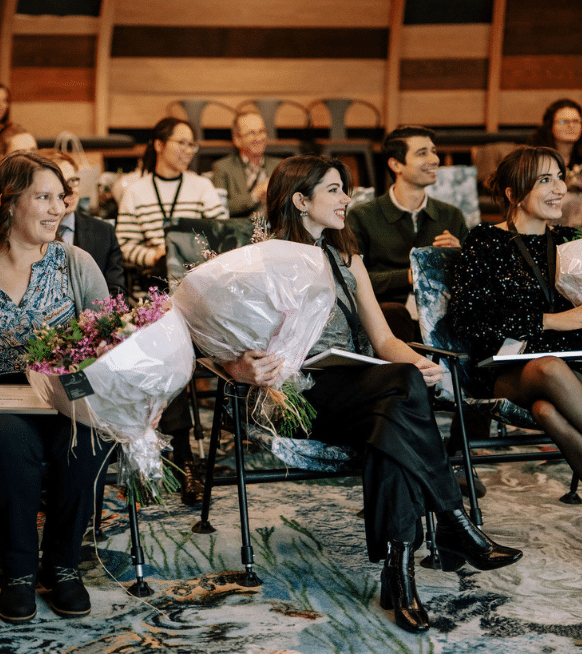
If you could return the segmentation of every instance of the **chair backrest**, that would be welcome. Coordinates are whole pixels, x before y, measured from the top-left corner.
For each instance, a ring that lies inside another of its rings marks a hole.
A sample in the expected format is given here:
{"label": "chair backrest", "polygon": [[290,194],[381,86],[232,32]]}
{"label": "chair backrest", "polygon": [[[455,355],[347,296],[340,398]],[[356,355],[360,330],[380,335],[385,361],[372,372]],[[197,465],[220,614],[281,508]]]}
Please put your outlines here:
{"label": "chair backrest", "polygon": [[448,203],[459,208],[463,213],[468,228],[470,229],[481,221],[477,177],[477,167],[460,165],[458,166],[442,166],[437,169],[437,182],[426,188],[427,195],[434,198]]}
{"label": "chair backrest", "polygon": [[[452,275],[460,254],[460,248],[441,248],[431,247],[414,248],[411,252],[410,258],[415,296],[422,338],[426,345],[455,352],[470,353],[469,344],[453,334],[447,318],[448,306],[451,295]],[[438,388],[442,397],[450,400],[453,396],[451,379],[445,362],[440,362],[445,369],[445,377]],[[471,395],[476,391],[475,384],[471,379],[467,364],[462,363],[460,369],[462,387]]]}
{"label": "chair backrest", "polygon": [[288,105],[298,108],[303,115],[304,119],[304,123],[303,127],[307,128],[310,124],[310,115],[306,107],[296,101],[287,99],[271,98],[258,98],[260,99],[247,100],[241,103],[237,107],[237,113],[247,109],[251,109],[253,105],[257,110],[264,120],[267,133],[268,140],[274,140],[278,138],[276,119],[278,112],[283,105]]}
{"label": "chair backrest", "polygon": [[197,139],[204,139],[204,130],[202,120],[203,113],[208,105],[215,105],[220,107],[232,116],[228,125],[229,129],[237,111],[233,107],[218,101],[206,99],[188,99],[178,101],[178,103],[184,110],[190,123],[195,129]]}
{"label": "chair backrest", "polygon": [[329,138],[335,140],[347,140],[347,129],[345,121],[346,114],[349,108],[355,103],[363,105],[367,107],[373,112],[375,121],[374,129],[378,129],[381,124],[381,115],[378,109],[372,104],[364,100],[347,98],[332,98],[313,101],[307,108],[310,114],[314,106],[323,104],[328,110],[331,122],[330,127]]}
{"label": "chair backrest", "polygon": [[208,250],[219,254],[249,244],[254,230],[254,225],[250,219],[242,218],[232,218],[228,220],[204,219],[180,219],[166,230],[165,238],[166,242],[166,255],[168,279],[172,290],[177,280],[181,279],[187,271],[187,267],[201,263],[207,260],[203,253]]}

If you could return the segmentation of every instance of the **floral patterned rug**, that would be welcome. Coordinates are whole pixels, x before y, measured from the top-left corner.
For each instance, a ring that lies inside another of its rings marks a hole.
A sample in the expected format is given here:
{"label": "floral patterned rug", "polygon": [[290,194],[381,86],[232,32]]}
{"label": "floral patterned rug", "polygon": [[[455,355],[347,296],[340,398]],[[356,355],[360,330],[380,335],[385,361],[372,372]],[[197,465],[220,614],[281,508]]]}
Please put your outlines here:
{"label": "floral patterned rug", "polygon": [[[581,549],[582,507],[559,503],[570,476],[566,465],[507,464],[478,471],[488,490],[481,502],[488,534],[504,543],[524,549],[524,557],[518,564],[495,572],[479,572],[467,566],[453,574],[417,566],[418,591],[431,616],[432,627],[426,635],[416,637],[395,627],[392,612],[379,608],[379,565],[367,562],[363,522],[357,515],[362,507],[361,485],[354,479],[299,483],[256,484],[248,488],[250,518],[257,573],[263,585],[251,589],[240,585],[240,537],[237,493],[234,487],[214,488],[210,520],[216,531],[206,536],[191,532],[197,512],[180,504],[178,496],[169,498],[166,507],[149,507],[139,510],[140,532],[146,560],[143,572],[154,594],[140,599],[125,592],[136,577],[129,556],[131,545],[126,508],[111,486],[107,492],[104,525],[108,538],[96,548],[88,542],[84,547],[83,575],[94,606],[89,617],[73,620],[58,618],[40,594],[37,615],[31,623],[18,627],[0,622],[0,654],[135,654],[143,652],[182,654],[329,654],[454,654],[482,652],[489,654],[564,654],[582,650],[582,553]],[[269,455],[258,453],[250,456],[262,465]],[[417,551],[418,562],[427,552]]]}

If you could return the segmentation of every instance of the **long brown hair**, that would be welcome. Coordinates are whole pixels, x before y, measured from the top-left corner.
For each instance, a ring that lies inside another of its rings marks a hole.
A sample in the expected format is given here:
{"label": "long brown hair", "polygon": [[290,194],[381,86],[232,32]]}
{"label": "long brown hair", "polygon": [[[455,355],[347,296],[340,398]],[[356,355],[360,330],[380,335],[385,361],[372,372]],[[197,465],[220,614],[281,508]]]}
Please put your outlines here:
{"label": "long brown hair", "polygon": [[[486,182],[486,186],[494,199],[500,207],[507,224],[511,226],[519,205],[532,190],[539,174],[540,162],[545,159],[555,159],[564,178],[566,173],[565,163],[561,155],[554,149],[542,146],[537,147],[527,146],[522,146],[513,151],[502,160],[495,171]],[[506,189],[511,190],[511,199],[507,196]]]}
{"label": "long brown hair", "polygon": [[[350,194],[352,189],[351,175],[349,170],[341,161],[323,156],[307,155],[297,155],[285,159],[277,165],[270,178],[267,193],[267,218],[270,224],[272,233],[278,238],[306,244],[314,244],[314,239],[304,226],[300,211],[293,203],[293,195],[298,192],[308,199],[313,199],[315,189],[321,182],[326,173],[331,169],[336,169],[342,181],[345,193]],[[348,266],[351,262],[351,257],[358,252],[357,240],[347,223],[342,230],[324,229],[323,234],[329,244],[348,256]]]}
{"label": "long brown hair", "polygon": [[56,163],[34,153],[26,153],[16,152],[4,158],[0,163],[0,249],[8,249],[14,208],[21,194],[29,188],[33,182],[34,175],[37,171],[45,169],[53,172],[57,177],[63,186],[65,195],[71,195],[72,191],[65,180],[61,171]]}

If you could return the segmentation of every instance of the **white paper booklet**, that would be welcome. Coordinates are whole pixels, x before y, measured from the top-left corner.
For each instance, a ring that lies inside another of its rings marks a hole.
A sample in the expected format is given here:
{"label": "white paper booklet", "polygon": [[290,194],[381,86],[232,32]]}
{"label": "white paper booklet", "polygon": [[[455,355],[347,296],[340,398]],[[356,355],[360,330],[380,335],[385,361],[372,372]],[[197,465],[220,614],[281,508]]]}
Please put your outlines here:
{"label": "white paper booklet", "polygon": [[390,363],[383,360],[334,348],[331,348],[306,360],[302,365],[302,369],[321,369],[334,366],[357,366],[374,364],[374,365]]}

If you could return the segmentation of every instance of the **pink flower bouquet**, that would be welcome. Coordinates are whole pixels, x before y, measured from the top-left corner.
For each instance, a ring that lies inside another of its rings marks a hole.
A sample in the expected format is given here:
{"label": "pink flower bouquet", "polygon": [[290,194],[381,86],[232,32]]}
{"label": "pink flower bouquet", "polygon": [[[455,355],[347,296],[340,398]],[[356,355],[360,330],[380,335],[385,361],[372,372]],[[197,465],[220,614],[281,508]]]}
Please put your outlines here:
{"label": "pink flower bouquet", "polygon": [[121,444],[123,470],[120,481],[128,487],[128,496],[142,501],[150,499],[159,500],[158,491],[161,482],[174,483],[167,467],[162,464],[161,452],[167,445],[166,439],[155,431],[163,408],[183,389],[191,378],[194,362],[192,343],[182,315],[173,307],[168,297],[150,291],[150,299],[130,310],[120,297],[104,300],[99,311],[85,311],[66,328],[53,329],[45,327],[38,331],[28,348],[28,379],[39,396],[59,411],[74,420],[98,429],[104,439]]}

